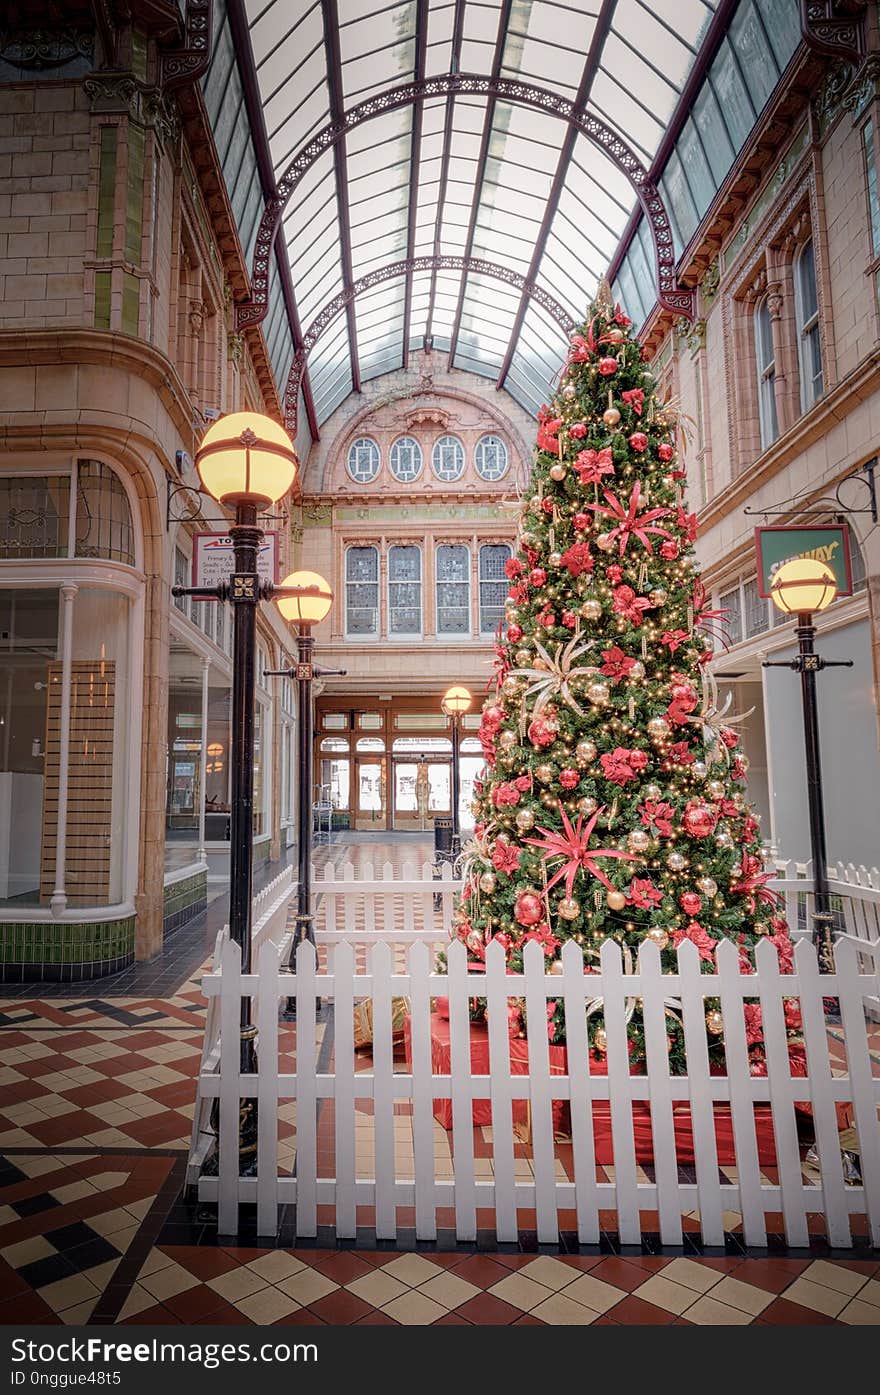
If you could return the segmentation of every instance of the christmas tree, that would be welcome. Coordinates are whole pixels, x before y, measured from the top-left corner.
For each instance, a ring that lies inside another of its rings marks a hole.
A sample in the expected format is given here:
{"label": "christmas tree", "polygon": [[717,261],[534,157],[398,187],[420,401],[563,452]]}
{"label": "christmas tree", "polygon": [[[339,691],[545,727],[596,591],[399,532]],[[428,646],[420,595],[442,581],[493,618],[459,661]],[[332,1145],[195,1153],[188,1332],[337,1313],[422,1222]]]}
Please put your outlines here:
{"label": "christmas tree", "polygon": [[[739,945],[742,967],[752,969],[754,947],[764,936],[777,946],[783,971],[791,967],[792,943],[763,869],[759,823],[744,797],[747,766],[734,718],[720,707],[708,666],[723,618],[710,607],[695,564],[696,517],[687,507],[676,413],[658,400],[656,384],[627,318],[605,290],[575,335],[553,404],[541,408],[530,496],[522,508],[516,554],[507,565],[510,588],[479,734],[487,765],[477,789],[475,837],[465,851],[464,884],[454,930],[478,962],[491,940],[502,944],[512,971],[521,969],[524,943],[537,939],[552,962],[572,936],[584,949],[586,971],[598,963],[600,944],[609,936],[621,944],[629,968],[646,937],[659,947],[664,971],[676,971],[676,946],[689,938],[711,972],[717,943],[727,937]],[[763,1070],[760,1006],[745,1005],[753,1069]],[[670,1061],[674,1069],[684,1066],[684,1035],[677,1014],[669,1014]],[[588,1018],[591,1050],[601,1057],[606,1044],[601,1010]],[[550,1041],[564,1041],[564,1009],[551,1001],[547,1010]],[[722,1052],[720,1014],[710,1003],[707,1018],[710,1048]],[[638,1004],[629,1025],[631,1055],[645,1054]],[[511,1030],[527,1032],[522,1008],[512,1007]]]}

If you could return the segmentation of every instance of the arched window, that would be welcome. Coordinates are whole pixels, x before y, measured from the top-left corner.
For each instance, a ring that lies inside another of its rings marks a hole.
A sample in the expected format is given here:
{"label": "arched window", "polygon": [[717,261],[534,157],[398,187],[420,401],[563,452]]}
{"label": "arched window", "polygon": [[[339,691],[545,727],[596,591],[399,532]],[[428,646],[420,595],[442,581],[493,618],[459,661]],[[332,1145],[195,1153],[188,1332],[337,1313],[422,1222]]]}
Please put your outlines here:
{"label": "arched window", "polygon": [[345,563],[345,600],[346,634],[351,637],[365,637],[379,635],[379,573],[378,550],[375,546],[355,546],[347,549]]}
{"label": "arched window", "polygon": [[419,444],[412,436],[403,436],[393,443],[390,454],[390,467],[392,475],[398,482],[405,483],[414,481],[421,473],[423,462],[422,450]]}
{"label": "arched window", "polygon": [[467,635],[470,630],[470,550],[466,545],[454,544],[444,544],[437,547],[436,562],[437,633],[441,635]]}
{"label": "arched window", "polygon": [[475,452],[475,462],[478,475],[484,480],[492,482],[499,480],[506,474],[509,462],[507,448],[504,442],[498,435],[489,434],[484,436],[478,441]]}
{"label": "arched window", "polygon": [[[75,557],[106,560],[135,565],[134,527],[127,493],[119,477],[111,467],[95,460],[80,460],[68,472],[51,475],[8,475],[0,480],[0,559]],[[71,479],[76,492],[75,527],[73,540],[69,536]]]}
{"label": "arched window", "polygon": [[464,472],[465,462],[465,454],[463,444],[456,436],[446,435],[439,438],[434,445],[432,455],[432,466],[435,476],[440,480],[446,482],[453,482],[459,479]]}
{"label": "arched window", "polygon": [[422,630],[421,574],[421,550],[416,544],[390,546],[388,553],[388,600],[389,612],[388,631],[390,636],[405,636],[420,635]]}
{"label": "arched window", "polygon": [[823,374],[820,339],[818,303],[813,239],[809,239],[801,249],[794,264],[796,322],[798,341],[801,409],[806,412],[823,392]]}
{"label": "arched window", "polygon": [[505,569],[506,563],[512,555],[512,548],[507,544],[493,544],[481,545],[479,556],[480,618],[480,632],[484,635],[494,634],[503,615],[508,585]]}
{"label": "arched window", "polygon": [[352,479],[358,483],[368,483],[374,480],[378,474],[381,461],[379,447],[373,439],[364,436],[354,441],[349,449],[347,464],[348,471]]}
{"label": "arched window", "polygon": [[767,448],[778,436],[778,424],[775,395],[775,377],[776,371],[771,318],[768,303],[765,297],[757,306],[754,313],[754,325],[760,432],[762,449]]}

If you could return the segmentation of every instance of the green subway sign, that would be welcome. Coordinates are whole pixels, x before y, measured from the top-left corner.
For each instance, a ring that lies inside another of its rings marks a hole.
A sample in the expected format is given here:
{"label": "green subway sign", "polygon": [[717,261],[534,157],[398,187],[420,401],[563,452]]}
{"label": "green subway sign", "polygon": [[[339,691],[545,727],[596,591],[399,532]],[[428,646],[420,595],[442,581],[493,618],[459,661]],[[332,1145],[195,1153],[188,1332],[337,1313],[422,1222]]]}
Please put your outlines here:
{"label": "green subway sign", "polygon": [[852,581],[848,534],[846,526],[830,525],[826,526],[791,525],[759,527],[755,529],[759,595],[769,598],[772,581],[779,568],[788,561],[805,557],[812,557],[825,563],[834,571],[839,595],[851,595]]}

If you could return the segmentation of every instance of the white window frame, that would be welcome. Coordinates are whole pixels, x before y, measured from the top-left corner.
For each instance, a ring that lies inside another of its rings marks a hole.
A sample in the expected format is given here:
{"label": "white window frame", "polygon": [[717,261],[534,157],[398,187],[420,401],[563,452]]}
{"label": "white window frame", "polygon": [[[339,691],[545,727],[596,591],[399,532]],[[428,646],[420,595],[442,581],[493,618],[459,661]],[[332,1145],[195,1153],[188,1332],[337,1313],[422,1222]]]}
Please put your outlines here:
{"label": "white window frame", "polygon": [[[424,458],[422,448],[419,442],[415,437],[408,435],[402,435],[393,442],[389,455],[389,468],[393,477],[398,483],[407,484],[415,482],[421,475],[424,467]],[[398,473],[396,462],[399,447],[403,447],[405,445],[415,466],[414,473],[402,475]]]}
{"label": "white window frame", "polygon": [[[424,564],[423,549],[416,543],[393,543],[388,546],[387,555],[387,617],[388,637],[390,641],[409,640],[422,637],[424,626],[423,599]],[[410,631],[393,630],[392,617],[395,610],[406,610],[412,608],[407,606],[394,606],[392,600],[392,588],[399,585],[412,585],[418,587],[418,628]],[[419,574],[417,580],[397,580],[392,576],[393,556],[395,552],[406,549],[414,551],[419,559]]]}
{"label": "white window frame", "polygon": [[[381,572],[379,547],[374,543],[364,543],[352,542],[346,546],[343,560],[345,597],[345,636],[356,642],[377,642],[381,635]],[[375,627],[370,633],[352,632],[349,628],[349,617],[351,609],[367,609],[367,607],[353,607],[350,602],[350,588],[368,584],[375,587],[376,602],[375,607]],[[364,582],[349,578],[348,571],[349,554],[356,550],[370,550],[375,554],[376,572],[375,581]]]}
{"label": "white window frame", "polygon": [[[824,374],[819,327],[818,290],[816,278],[814,238],[809,237],[796,254],[793,267],[795,288],[795,312],[799,362],[801,411],[806,412],[824,392]],[[810,249],[815,308],[807,317],[803,291],[803,275],[804,259]],[[819,366],[818,375],[814,375],[810,361],[809,344],[814,334],[819,347]]]}
{"label": "white window frame", "polygon": [[[466,454],[463,442],[458,437],[451,433],[445,433],[434,442],[432,449],[432,470],[435,476],[441,483],[448,484],[456,483],[464,474],[466,466]],[[445,468],[443,461],[445,450],[456,448],[456,459],[460,461],[460,466],[454,476],[442,475],[441,470]],[[438,451],[441,457],[438,463]]]}
{"label": "white window frame", "polygon": [[[755,350],[755,359],[761,443],[762,450],[767,448],[778,438],[779,428],[775,397],[776,364],[772,333],[772,325],[767,298],[763,297],[756,305],[753,312],[753,323]],[[764,315],[768,327],[770,343],[770,357],[765,358],[762,328]]]}
{"label": "white window frame", "polygon": [[[470,639],[472,620],[471,572],[472,561],[471,549],[465,541],[437,543],[435,547],[435,617],[437,638],[446,642],[460,642]],[[440,612],[441,586],[465,586],[466,598],[464,608],[467,619],[465,629],[456,631],[441,630]],[[463,550],[466,560],[464,582],[441,581],[439,573],[439,558],[442,548],[456,548]]]}
{"label": "white window frame", "polygon": [[[481,436],[476,445],[474,455],[475,466],[478,476],[486,482],[495,483],[504,478],[510,469],[510,454],[507,444],[499,434],[491,432]],[[484,474],[484,468],[481,464],[482,449],[488,441],[498,446],[503,456],[503,464],[498,474]]]}
{"label": "white window frame", "polygon": [[[364,485],[373,483],[378,477],[381,470],[381,451],[377,442],[372,437],[364,436],[355,439],[349,447],[346,458],[346,468],[350,478],[357,484]],[[357,462],[353,469],[352,458],[354,453],[358,452],[358,461],[361,451],[370,448],[371,459],[375,451],[375,468],[369,476],[365,477],[360,476],[356,471],[360,466]]]}

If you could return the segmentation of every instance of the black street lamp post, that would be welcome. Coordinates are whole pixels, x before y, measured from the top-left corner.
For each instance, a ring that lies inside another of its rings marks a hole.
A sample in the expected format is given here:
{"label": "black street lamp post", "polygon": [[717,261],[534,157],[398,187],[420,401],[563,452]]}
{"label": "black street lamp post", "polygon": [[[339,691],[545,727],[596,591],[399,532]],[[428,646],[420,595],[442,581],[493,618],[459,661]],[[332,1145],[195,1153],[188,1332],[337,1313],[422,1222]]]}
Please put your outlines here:
{"label": "black street lamp post", "polygon": [[779,568],[771,588],[772,597],[779,610],[797,615],[795,633],[798,643],[798,655],[791,661],[765,661],[762,666],[788,668],[800,674],[804,731],[807,790],[814,896],[812,938],[818,954],[821,973],[834,972],[832,915],[827,872],[827,853],[820,754],[816,674],[827,667],[852,667],[852,661],[831,661],[822,659],[815,651],[814,611],[824,610],[834,598],[837,589],[834,575],[826,564],[805,557],[788,563]]}
{"label": "black street lamp post", "polygon": [[444,696],[441,704],[443,712],[450,718],[452,726],[452,762],[451,779],[452,831],[450,853],[453,864],[461,852],[460,822],[460,737],[462,716],[470,708],[472,701],[471,693],[463,686],[455,685],[448,690]]}

